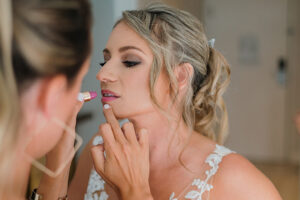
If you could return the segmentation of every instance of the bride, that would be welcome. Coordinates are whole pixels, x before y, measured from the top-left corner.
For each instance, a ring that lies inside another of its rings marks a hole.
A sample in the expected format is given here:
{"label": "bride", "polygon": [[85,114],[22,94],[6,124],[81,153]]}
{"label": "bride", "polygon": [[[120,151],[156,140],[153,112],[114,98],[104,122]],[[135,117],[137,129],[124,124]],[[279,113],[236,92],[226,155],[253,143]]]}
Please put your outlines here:
{"label": "bride", "polygon": [[[208,41],[203,30],[201,23],[193,16],[187,12],[175,9],[156,2],[141,10],[125,11],[122,17],[115,25],[103,52],[104,61],[101,65],[97,77],[101,84],[103,111],[108,123],[100,125],[99,131],[86,147],[80,158],[76,173],[69,189],[69,195],[71,200],[80,199],[92,200],[134,199],[177,200],[182,199],[249,200],[271,200],[282,199],[271,182],[245,158],[221,145],[226,137],[227,123],[227,111],[222,96],[229,82],[230,69],[225,59],[214,47],[212,41]],[[126,118],[130,121],[120,127],[117,120]]]}

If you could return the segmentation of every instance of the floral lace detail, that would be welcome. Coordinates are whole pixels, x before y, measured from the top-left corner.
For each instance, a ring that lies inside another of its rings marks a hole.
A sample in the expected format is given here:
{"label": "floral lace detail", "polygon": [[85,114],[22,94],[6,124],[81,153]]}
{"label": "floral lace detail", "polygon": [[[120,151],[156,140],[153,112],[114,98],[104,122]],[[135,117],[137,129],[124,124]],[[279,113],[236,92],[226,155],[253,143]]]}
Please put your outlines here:
{"label": "floral lace detail", "polygon": [[[105,182],[97,172],[93,169],[92,168],[90,175],[88,184],[87,191],[84,197],[84,200],[107,200],[109,196],[108,195],[105,190],[104,185],[105,187]],[[93,145],[103,144],[103,138],[100,136],[96,136],[93,140]]]}
{"label": "floral lace detail", "polygon": [[[85,193],[84,200],[107,200],[108,198],[108,196],[104,189],[105,182],[97,172],[93,169],[92,169],[90,174],[89,181],[86,194]],[[100,191],[100,195],[99,193]]]}
{"label": "floral lace detail", "polygon": [[[202,200],[202,196],[204,192],[208,191],[209,192],[212,188],[213,190],[213,185],[209,184],[208,182],[211,178],[214,174],[215,175],[219,167],[220,162],[222,161],[223,157],[229,154],[234,152],[223,146],[217,145],[214,151],[214,152],[209,155],[206,160],[205,163],[207,163],[211,168],[205,172],[206,177],[204,181],[198,178],[194,179],[193,183],[190,185],[196,187],[195,189],[190,191],[185,195],[185,199],[191,199]],[[175,197],[175,193],[173,192],[169,198],[169,200],[178,200],[178,196],[176,199]]]}

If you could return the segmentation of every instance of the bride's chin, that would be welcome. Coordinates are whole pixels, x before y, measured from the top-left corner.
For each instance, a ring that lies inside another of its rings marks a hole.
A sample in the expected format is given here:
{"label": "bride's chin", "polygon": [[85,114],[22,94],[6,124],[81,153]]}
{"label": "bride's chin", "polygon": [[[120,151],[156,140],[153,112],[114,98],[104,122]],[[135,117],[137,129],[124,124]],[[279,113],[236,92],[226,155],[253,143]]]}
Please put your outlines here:
{"label": "bride's chin", "polygon": [[117,120],[120,120],[127,119],[132,115],[121,113],[116,112],[114,113]]}
{"label": "bride's chin", "polygon": [[132,112],[125,112],[127,113],[123,112],[125,113],[121,112],[123,113],[117,111],[117,112],[114,113],[117,120],[120,120],[134,118],[136,115],[137,117],[137,114]]}
{"label": "bride's chin", "polygon": [[119,120],[126,119],[134,119],[142,117],[144,115],[149,115],[150,113],[157,112],[155,109],[151,108],[145,108],[137,109],[139,108],[134,109],[134,108],[124,110],[124,107],[120,108],[112,105],[114,112],[115,117]]}

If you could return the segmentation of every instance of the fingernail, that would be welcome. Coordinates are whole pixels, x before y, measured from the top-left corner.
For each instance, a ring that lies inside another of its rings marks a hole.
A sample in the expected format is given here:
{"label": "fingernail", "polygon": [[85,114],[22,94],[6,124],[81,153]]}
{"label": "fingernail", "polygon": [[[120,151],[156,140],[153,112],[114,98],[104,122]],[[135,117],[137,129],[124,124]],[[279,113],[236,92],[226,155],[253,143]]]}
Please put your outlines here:
{"label": "fingernail", "polygon": [[102,136],[96,136],[93,141],[93,145],[95,146],[101,144],[103,144],[103,140]]}
{"label": "fingernail", "polygon": [[122,119],[119,123],[121,128],[126,122],[128,122],[130,121],[126,118],[124,119]]}
{"label": "fingernail", "polygon": [[145,129],[141,129],[142,134],[147,134],[147,130]]}
{"label": "fingernail", "polygon": [[82,93],[79,93],[77,97],[77,100],[83,102],[84,100],[84,98]]}
{"label": "fingernail", "polygon": [[109,104],[104,104],[104,109],[106,109],[110,108]]}

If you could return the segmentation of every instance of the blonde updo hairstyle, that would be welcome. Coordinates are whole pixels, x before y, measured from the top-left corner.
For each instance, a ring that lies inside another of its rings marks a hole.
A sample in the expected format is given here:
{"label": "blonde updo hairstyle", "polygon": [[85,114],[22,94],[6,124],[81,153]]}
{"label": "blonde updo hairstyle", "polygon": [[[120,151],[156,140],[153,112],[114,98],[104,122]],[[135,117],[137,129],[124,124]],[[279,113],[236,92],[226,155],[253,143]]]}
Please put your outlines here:
{"label": "blonde updo hairstyle", "polygon": [[90,48],[91,44],[90,37],[91,15],[90,6],[88,0],[53,0],[49,1],[41,0],[1,0],[0,3],[0,164],[0,200],[4,194],[11,194],[9,190],[16,192],[19,186],[11,185],[11,167],[15,152],[17,139],[20,132],[19,128],[22,121],[21,105],[19,100],[26,91],[36,80],[62,74],[67,77],[70,86],[90,53]]}
{"label": "blonde updo hairstyle", "polygon": [[115,25],[121,22],[125,23],[140,35],[144,39],[147,41],[154,55],[154,58],[150,74],[150,94],[154,103],[158,106],[157,100],[154,95],[154,87],[160,72],[164,68],[170,81],[171,95],[174,103],[178,94],[177,80],[174,74],[174,68],[179,65],[185,63],[191,64],[194,70],[193,77],[190,77],[190,82],[186,94],[180,103],[183,107],[182,117],[189,128],[196,131],[221,144],[223,143],[227,133],[228,121],[226,107],[222,96],[229,82],[230,72],[229,65],[223,56],[214,48],[209,46],[208,42],[201,23],[196,17],[187,12],[170,7],[161,3],[153,3],[140,10],[124,11],[122,17]]}

